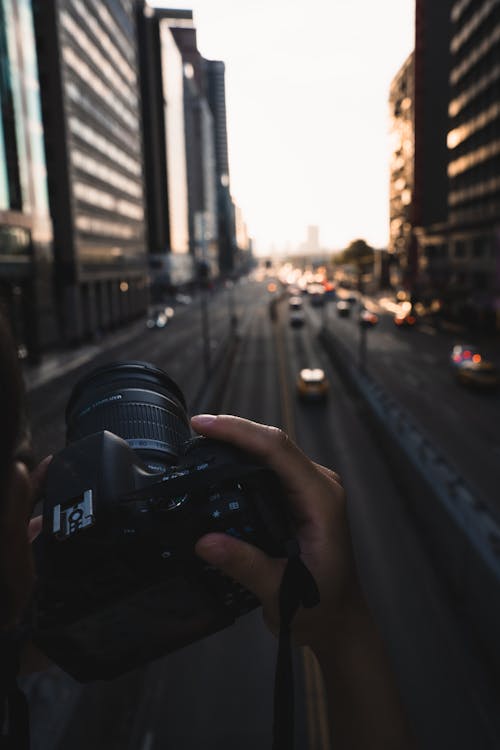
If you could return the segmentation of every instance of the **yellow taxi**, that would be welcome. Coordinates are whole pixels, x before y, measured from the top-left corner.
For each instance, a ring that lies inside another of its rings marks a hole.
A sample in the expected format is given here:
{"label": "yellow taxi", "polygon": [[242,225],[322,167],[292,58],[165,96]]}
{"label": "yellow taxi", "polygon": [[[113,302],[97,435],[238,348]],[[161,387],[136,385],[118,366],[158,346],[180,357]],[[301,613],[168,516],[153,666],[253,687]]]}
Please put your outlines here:
{"label": "yellow taxi", "polygon": [[321,400],[327,397],[329,386],[324,370],[320,368],[312,368],[314,369],[305,368],[300,371],[297,380],[297,393],[300,398],[306,400]]}

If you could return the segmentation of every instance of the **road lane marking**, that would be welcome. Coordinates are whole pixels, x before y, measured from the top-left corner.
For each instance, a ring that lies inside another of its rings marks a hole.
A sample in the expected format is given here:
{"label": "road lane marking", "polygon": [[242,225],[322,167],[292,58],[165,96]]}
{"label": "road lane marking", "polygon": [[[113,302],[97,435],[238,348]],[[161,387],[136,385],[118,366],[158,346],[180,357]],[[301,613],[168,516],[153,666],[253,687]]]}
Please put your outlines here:
{"label": "road lane marking", "polygon": [[308,750],[314,750],[317,748],[318,734],[318,723],[315,710],[315,699],[314,701],[315,692],[313,682],[312,661],[306,648],[302,648],[302,667],[304,672],[305,684],[305,692],[307,723],[307,744]]}
{"label": "road lane marking", "polygon": [[[303,648],[302,653],[302,667],[304,671],[308,742],[308,750],[330,750],[328,714],[327,709],[325,691],[320,669],[313,654],[308,648]],[[277,318],[273,323],[273,329],[277,355],[283,428],[292,440],[296,440],[295,423],[286,366],[286,358],[282,322],[279,307]]]}
{"label": "road lane marking", "polygon": [[278,373],[280,385],[280,396],[282,416],[283,428],[294,442],[296,438],[292,406],[289,386],[286,369],[286,358],[283,337],[280,333],[280,313],[278,309],[278,317],[273,323],[274,335],[277,355],[278,369]]}

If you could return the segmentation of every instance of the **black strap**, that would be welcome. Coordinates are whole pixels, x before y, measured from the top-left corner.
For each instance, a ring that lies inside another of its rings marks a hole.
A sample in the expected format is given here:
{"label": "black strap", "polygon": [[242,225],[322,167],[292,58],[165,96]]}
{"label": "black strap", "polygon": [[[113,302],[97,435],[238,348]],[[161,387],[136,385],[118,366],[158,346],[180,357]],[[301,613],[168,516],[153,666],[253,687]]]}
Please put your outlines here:
{"label": "black strap", "polygon": [[21,642],[25,636],[24,630],[19,629],[0,634],[0,746],[1,750],[29,750],[30,744],[29,719],[29,711],[26,697],[17,684],[17,675],[19,671],[19,655]]}
{"label": "black strap", "polygon": [[279,594],[280,625],[277,664],[275,673],[274,704],[273,750],[293,750],[294,742],[294,681],[291,642],[291,626],[294,616],[300,605],[306,608],[316,607],[320,600],[319,590],[312,575],[300,557],[300,549],[297,541],[293,539],[287,543],[287,555],[288,559],[282,579]]}

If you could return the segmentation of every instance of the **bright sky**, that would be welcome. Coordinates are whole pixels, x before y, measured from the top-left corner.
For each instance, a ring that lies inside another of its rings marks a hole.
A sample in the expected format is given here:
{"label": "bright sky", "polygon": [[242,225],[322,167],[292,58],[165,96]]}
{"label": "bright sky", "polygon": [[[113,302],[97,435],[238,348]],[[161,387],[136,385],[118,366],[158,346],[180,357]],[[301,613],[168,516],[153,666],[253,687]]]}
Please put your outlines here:
{"label": "bright sky", "polygon": [[[378,247],[388,244],[388,95],[390,82],[414,46],[414,0],[253,0],[249,2],[226,0],[171,0],[169,7],[192,8],[198,35],[198,47],[205,58],[225,60],[231,188],[234,198],[241,207],[259,253],[299,244],[305,240],[307,225],[314,224],[320,227],[320,244],[326,248],[341,248],[359,236]],[[168,5],[158,0],[150,4]]]}

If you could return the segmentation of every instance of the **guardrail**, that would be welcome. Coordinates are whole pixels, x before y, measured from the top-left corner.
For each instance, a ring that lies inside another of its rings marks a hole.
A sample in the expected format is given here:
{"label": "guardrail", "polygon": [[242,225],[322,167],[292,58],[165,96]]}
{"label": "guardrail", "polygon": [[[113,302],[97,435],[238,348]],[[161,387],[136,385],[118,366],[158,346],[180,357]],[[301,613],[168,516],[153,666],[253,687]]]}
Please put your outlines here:
{"label": "guardrail", "polygon": [[372,378],[356,366],[352,354],[329,330],[322,328],[319,334],[320,340],[339,373],[362,400],[368,410],[373,425],[384,437],[384,447],[391,459],[396,462],[398,478],[407,489],[407,500],[430,546],[435,563],[444,575],[459,606],[476,633],[480,644],[495,667],[496,674],[500,674],[500,524],[486,503],[447,458],[433,444],[432,440],[405,410]]}

